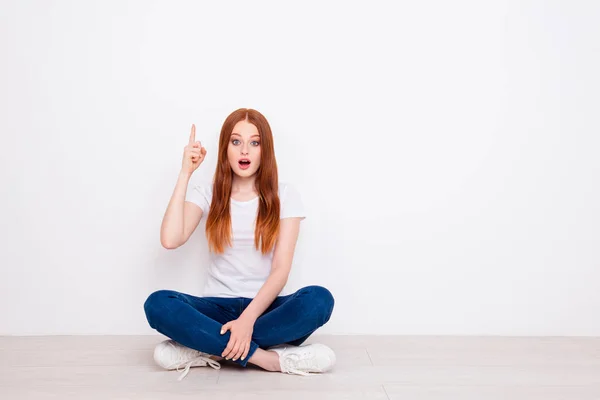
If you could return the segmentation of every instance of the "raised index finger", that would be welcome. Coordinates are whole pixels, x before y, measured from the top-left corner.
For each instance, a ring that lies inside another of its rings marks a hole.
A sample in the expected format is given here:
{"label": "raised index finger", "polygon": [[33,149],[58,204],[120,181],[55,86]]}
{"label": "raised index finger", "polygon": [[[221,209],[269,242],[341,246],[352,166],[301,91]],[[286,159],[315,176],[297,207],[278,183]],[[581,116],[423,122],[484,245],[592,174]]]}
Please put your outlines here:
{"label": "raised index finger", "polygon": [[195,142],[195,124],[192,124],[191,132],[190,136],[189,143],[192,144]]}

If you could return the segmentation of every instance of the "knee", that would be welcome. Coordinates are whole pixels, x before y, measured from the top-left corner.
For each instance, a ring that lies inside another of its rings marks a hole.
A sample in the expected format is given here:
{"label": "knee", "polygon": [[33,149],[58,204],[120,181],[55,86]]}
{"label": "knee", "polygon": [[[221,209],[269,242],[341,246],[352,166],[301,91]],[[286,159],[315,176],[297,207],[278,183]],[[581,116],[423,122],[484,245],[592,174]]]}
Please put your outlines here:
{"label": "knee", "polygon": [[327,288],[320,286],[313,285],[315,286],[309,286],[302,289],[304,295],[308,296],[313,309],[318,313],[321,318],[323,324],[329,321],[334,308],[335,300],[331,292]]}
{"label": "knee", "polygon": [[150,294],[144,303],[144,309],[146,317],[150,325],[154,328],[157,316],[159,316],[166,306],[166,302],[170,299],[174,297],[174,292],[169,290],[159,290]]}

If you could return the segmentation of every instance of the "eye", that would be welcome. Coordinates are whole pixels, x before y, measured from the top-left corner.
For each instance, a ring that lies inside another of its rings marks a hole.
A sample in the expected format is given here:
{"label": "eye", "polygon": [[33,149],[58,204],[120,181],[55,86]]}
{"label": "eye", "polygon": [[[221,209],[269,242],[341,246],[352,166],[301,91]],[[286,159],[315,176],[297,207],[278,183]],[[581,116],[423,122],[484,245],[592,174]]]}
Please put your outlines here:
{"label": "eye", "polygon": [[[236,141],[237,142],[239,142],[241,141],[237,139],[233,139],[231,142],[232,144],[237,145]],[[254,143],[254,146],[259,146],[260,144],[260,142],[258,141],[253,141],[250,143]]]}

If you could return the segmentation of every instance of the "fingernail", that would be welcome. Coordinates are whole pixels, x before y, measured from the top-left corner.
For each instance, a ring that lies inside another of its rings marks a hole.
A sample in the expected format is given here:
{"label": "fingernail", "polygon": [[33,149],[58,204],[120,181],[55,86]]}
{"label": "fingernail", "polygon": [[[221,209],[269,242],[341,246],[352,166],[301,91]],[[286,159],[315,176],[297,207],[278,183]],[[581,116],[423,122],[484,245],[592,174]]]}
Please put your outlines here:
{"label": "fingernail", "polygon": [[245,357],[244,356],[240,358],[242,359],[241,360],[243,361]]}
{"label": "fingernail", "polygon": [[231,361],[236,361],[238,359],[235,358]]}
{"label": "fingernail", "polygon": [[225,332],[222,330],[221,329],[220,334],[223,334]]}

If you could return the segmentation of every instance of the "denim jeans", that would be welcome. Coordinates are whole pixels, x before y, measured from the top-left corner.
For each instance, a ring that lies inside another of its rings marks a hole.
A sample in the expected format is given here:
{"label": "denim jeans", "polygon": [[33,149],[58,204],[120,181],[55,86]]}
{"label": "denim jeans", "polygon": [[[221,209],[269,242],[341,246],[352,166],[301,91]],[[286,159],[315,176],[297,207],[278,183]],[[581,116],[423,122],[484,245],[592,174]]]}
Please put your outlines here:
{"label": "denim jeans", "polygon": [[[199,297],[170,290],[159,290],[151,293],[144,304],[145,314],[150,326],[164,335],[185,346],[213,355],[221,356],[227,345],[231,335],[229,330],[221,336],[220,332],[222,325],[238,318],[253,299],[242,297],[234,298],[212,297]],[[319,286],[307,286],[288,296],[278,296],[259,318],[255,321],[249,353],[244,360],[238,359],[236,363],[245,366],[258,347],[264,349],[281,344],[300,345],[316,330],[329,320],[334,306],[334,298],[327,288]]]}

